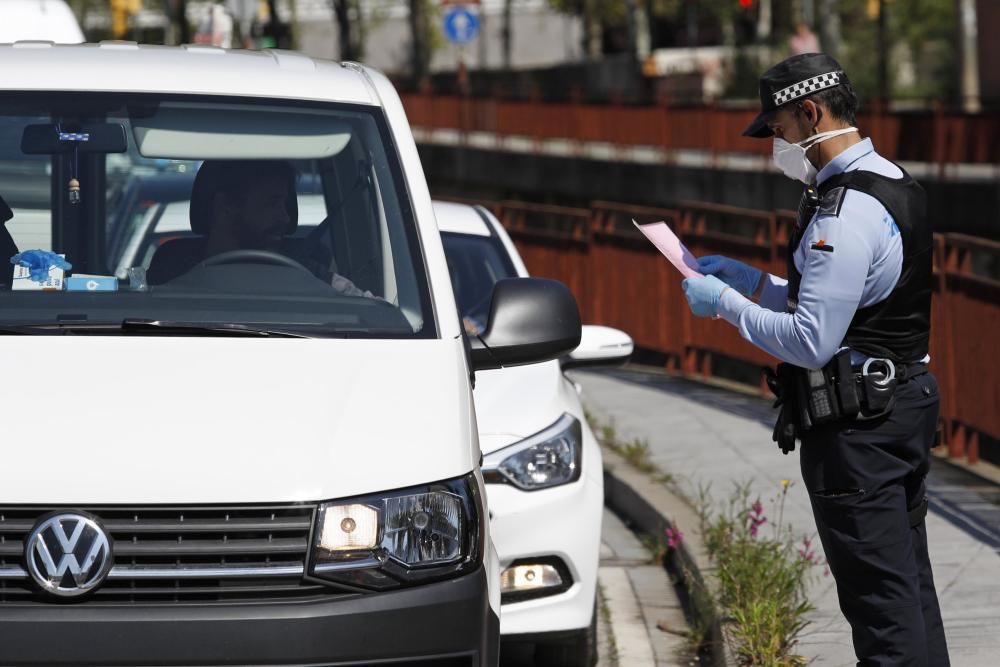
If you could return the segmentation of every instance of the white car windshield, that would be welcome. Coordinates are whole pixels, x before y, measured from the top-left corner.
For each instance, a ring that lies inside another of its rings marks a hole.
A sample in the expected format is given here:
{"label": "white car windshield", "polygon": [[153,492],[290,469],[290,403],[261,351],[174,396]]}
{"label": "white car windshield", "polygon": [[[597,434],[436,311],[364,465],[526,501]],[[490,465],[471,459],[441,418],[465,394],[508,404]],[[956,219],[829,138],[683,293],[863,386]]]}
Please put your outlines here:
{"label": "white car windshield", "polygon": [[513,263],[499,238],[494,235],[486,236],[460,233],[444,232],[441,236],[459,311],[465,328],[467,332],[477,334],[484,330],[487,322],[495,283],[501,279],[518,277]]}
{"label": "white car windshield", "polygon": [[389,337],[435,337],[417,231],[386,121],[378,108],[359,105],[237,100],[156,95],[152,94],[8,94],[0,107],[0,195],[10,207],[1,207],[0,253],[7,268],[0,270],[0,327],[9,332],[49,333],[183,330],[190,333],[248,332],[314,336]]}

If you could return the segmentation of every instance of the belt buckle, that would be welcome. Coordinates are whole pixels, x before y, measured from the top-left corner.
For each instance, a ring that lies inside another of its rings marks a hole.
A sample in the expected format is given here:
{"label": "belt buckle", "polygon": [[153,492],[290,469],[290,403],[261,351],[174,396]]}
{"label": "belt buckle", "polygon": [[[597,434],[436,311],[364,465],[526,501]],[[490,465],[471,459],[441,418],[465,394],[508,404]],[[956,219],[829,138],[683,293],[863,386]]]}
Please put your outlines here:
{"label": "belt buckle", "polygon": [[[864,363],[861,371],[862,377],[866,378],[873,375],[872,382],[880,387],[884,387],[888,385],[895,379],[896,373],[895,365],[890,359],[872,358],[868,358]],[[883,376],[883,380],[873,376],[879,371],[870,373],[869,370],[873,364],[880,364],[885,367],[886,373],[878,373]]]}

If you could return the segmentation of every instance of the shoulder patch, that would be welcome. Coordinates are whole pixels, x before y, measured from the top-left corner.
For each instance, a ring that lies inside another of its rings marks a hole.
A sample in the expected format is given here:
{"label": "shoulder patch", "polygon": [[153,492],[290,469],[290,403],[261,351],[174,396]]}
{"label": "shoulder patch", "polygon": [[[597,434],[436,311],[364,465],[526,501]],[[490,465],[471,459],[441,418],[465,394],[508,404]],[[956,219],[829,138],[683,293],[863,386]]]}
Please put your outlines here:
{"label": "shoulder patch", "polygon": [[821,200],[815,217],[835,216],[839,216],[845,197],[847,188],[842,186],[831,189],[825,194]]}

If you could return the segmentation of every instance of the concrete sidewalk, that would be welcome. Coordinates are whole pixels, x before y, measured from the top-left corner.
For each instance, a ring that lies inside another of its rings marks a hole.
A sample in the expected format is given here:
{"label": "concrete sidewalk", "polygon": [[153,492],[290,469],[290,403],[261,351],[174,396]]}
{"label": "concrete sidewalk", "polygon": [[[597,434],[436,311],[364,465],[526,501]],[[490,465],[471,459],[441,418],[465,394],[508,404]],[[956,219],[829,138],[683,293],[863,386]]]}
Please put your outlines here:
{"label": "concrete sidewalk", "polygon": [[[666,376],[632,369],[605,373],[576,372],[571,375],[583,388],[583,398],[588,410],[603,423],[613,422],[620,439],[644,438],[649,444],[651,460],[661,471],[673,474],[687,495],[695,496],[699,485],[710,484],[715,502],[724,503],[736,484],[750,483],[751,494],[761,496],[771,521],[776,521],[771,501],[781,494],[781,479],[793,480],[784,509],[784,520],[796,534],[814,536],[815,526],[800,478],[798,453],[784,457],[771,441],[767,406],[762,400]],[[931,555],[953,664],[957,667],[988,667],[998,664],[1000,642],[1000,560],[995,545],[987,539],[977,539],[961,516],[936,510],[933,496],[928,523]],[[851,645],[850,629],[839,610],[833,580],[819,567],[810,585],[809,598],[816,607],[797,649],[817,665],[849,666],[857,663]],[[695,530],[697,526],[679,526],[683,530]]]}

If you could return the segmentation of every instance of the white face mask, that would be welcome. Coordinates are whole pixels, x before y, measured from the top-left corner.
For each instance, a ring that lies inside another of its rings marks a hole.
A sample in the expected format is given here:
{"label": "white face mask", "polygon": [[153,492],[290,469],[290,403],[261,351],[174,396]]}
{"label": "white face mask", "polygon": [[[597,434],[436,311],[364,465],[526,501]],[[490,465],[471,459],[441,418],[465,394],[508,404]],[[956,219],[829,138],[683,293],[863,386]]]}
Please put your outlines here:
{"label": "white face mask", "polygon": [[792,144],[780,138],[775,137],[773,147],[773,160],[776,166],[785,176],[802,182],[808,185],[814,183],[817,175],[816,167],[811,163],[806,154],[808,149],[828,139],[845,134],[859,131],[854,127],[825,132],[814,135],[796,144]]}

